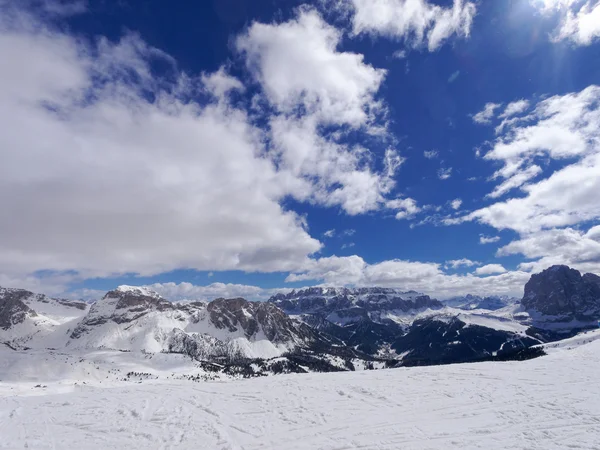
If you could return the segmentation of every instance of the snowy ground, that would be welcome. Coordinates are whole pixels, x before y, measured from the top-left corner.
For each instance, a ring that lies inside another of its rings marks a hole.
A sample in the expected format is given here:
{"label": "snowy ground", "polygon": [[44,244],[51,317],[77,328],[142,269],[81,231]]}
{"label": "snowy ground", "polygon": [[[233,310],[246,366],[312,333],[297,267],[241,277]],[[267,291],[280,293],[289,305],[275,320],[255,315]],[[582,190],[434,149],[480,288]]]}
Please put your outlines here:
{"label": "snowy ground", "polygon": [[331,374],[290,375],[248,380],[198,383],[176,380],[148,380],[141,383],[117,381],[101,384],[97,380],[85,385],[51,381],[44,387],[34,387],[31,380],[0,382],[0,448],[115,449],[121,448],[292,449],[538,449],[600,449],[600,340],[588,341],[562,348],[545,357],[522,363],[489,363]]}

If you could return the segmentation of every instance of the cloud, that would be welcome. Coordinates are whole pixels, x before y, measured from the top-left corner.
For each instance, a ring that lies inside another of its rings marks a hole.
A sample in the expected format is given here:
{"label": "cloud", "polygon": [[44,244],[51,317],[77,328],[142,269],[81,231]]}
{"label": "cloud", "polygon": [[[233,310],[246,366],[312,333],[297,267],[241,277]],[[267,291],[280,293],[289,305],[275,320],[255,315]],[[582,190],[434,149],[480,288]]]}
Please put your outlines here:
{"label": "cloud", "polygon": [[354,229],[347,229],[342,232],[342,236],[345,236],[350,237],[356,234],[356,230]]}
{"label": "cloud", "polygon": [[480,235],[480,239],[479,240],[480,244],[488,244],[497,242],[501,239],[500,238],[499,236],[490,236]]}
{"label": "cloud", "polygon": [[520,114],[527,110],[529,106],[529,101],[524,99],[520,99],[522,100],[515,101],[508,104],[504,110],[498,117],[502,119],[509,118],[515,115]]}
{"label": "cloud", "polygon": [[507,271],[502,265],[498,264],[490,264],[478,268],[474,271],[478,275],[486,275],[501,274],[507,272]]}
{"label": "cloud", "polygon": [[443,7],[432,4],[426,0],[352,0],[354,11],[352,22],[354,34],[366,34],[404,41],[405,45],[418,49],[426,46],[429,51],[435,51],[445,42],[454,35],[458,37],[468,38],[473,20],[476,13],[475,3],[469,1],[455,0],[452,7]]}
{"label": "cloud", "polygon": [[350,242],[350,243],[343,244],[341,247],[341,249],[345,249],[355,247],[355,243],[354,242]]}
{"label": "cloud", "polygon": [[499,103],[487,103],[484,107],[484,109],[476,114],[472,116],[473,121],[479,124],[489,124],[495,115],[495,111],[503,105]]}
{"label": "cloud", "polygon": [[387,72],[365,64],[363,55],[336,50],[342,38],[342,32],[325,22],[315,10],[306,8],[300,10],[296,18],[284,23],[267,24],[254,22],[245,33],[236,40],[236,48],[245,54],[248,66],[263,88],[270,102],[282,113],[295,114],[301,105],[310,114],[316,115],[318,121],[327,124],[348,124],[354,126],[366,125],[371,119],[370,112],[380,107],[374,98]]}
{"label": "cloud", "polygon": [[428,159],[434,159],[438,157],[439,156],[439,152],[436,150],[431,150],[429,151],[424,151],[424,157]]}
{"label": "cloud", "polygon": [[336,231],[335,229],[331,229],[329,230],[328,230],[324,233],[323,234],[324,237],[331,238],[335,236]]}
{"label": "cloud", "polygon": [[457,198],[458,199],[453,200],[450,204],[452,208],[452,209],[457,210],[461,207],[463,202],[461,199]]}
{"label": "cloud", "polygon": [[422,208],[419,207],[414,199],[410,198],[400,198],[393,200],[389,200],[386,204],[387,208],[397,211],[395,217],[399,220],[412,218],[418,213],[422,211]]}
{"label": "cloud", "polygon": [[540,9],[545,15],[560,15],[560,23],[551,36],[552,42],[559,42],[565,40],[570,40],[574,45],[585,46],[591,45],[594,41],[600,37],[600,3],[594,0],[532,0],[532,3]]}
{"label": "cloud", "polygon": [[[353,140],[349,142],[344,138],[350,131],[361,132],[384,141],[394,141],[386,130],[385,109],[381,101],[374,98],[387,72],[364,63],[364,55],[337,51],[343,35],[339,30],[325,22],[315,10],[305,7],[299,9],[296,18],[284,23],[263,24],[255,22],[236,41],[236,47],[246,59],[248,68],[277,112],[269,120],[272,155],[281,171],[289,174],[290,187],[297,198],[326,206],[341,206],[346,213],[354,215],[376,210],[384,206],[387,196],[395,185],[394,176],[404,160],[392,146],[387,147],[383,159],[384,170],[380,173],[372,169],[373,153]],[[323,134],[323,127],[333,128],[335,133]]]}
{"label": "cloud", "polygon": [[[273,162],[264,156],[263,134],[248,123],[247,114],[222,102],[200,105],[180,98],[191,90],[207,88],[201,81],[176,72],[177,84],[163,88],[152,76],[150,62],[158,58],[169,66],[173,61],[132,34],[115,43],[102,39],[89,48],[80,41],[44,25],[35,18],[21,12],[21,21],[0,21],[0,52],[12,62],[1,67],[0,110],[5,129],[0,136],[0,237],[0,272],[14,276],[43,270],[62,271],[76,270],[84,277],[128,272],[153,274],[184,267],[197,269],[284,270],[302,265],[307,257],[320,248],[320,243],[307,234],[303,220],[296,214],[281,207],[280,201],[293,190],[289,174],[279,172]],[[149,102],[147,92],[152,92],[157,100]]]}
{"label": "cloud", "polygon": [[450,167],[448,168],[441,168],[439,169],[437,174],[439,179],[441,180],[445,180],[450,178],[452,174],[452,170],[454,170]]}
{"label": "cloud", "polygon": [[600,225],[592,227],[586,232],[569,228],[547,230],[524,236],[497,250],[497,256],[521,255],[533,261],[524,262],[519,266],[523,270],[538,272],[552,265],[559,264],[565,264],[585,272],[600,273]]}
{"label": "cloud", "polygon": [[392,56],[395,59],[404,59],[408,56],[406,51],[404,50],[398,50],[393,53]]}
{"label": "cloud", "polygon": [[[558,228],[596,219],[600,217],[600,166],[600,87],[592,85],[582,91],[547,98],[539,102],[531,113],[519,117],[505,128],[484,158],[490,161],[503,162],[503,167],[496,172],[493,178],[503,180],[489,196],[495,198],[519,187],[523,194],[485,207],[466,216],[464,220],[476,220],[499,229],[511,229],[521,233],[529,233],[545,229]],[[559,162],[558,168],[538,181],[531,182],[544,173],[538,162],[542,159],[553,160]]]}
{"label": "cloud", "polygon": [[470,267],[482,264],[479,262],[470,260],[466,258],[462,258],[462,259],[446,261],[445,266],[448,267],[455,269],[462,267]]}
{"label": "cloud", "polygon": [[460,71],[458,70],[456,71],[450,75],[449,80],[448,78],[448,83],[453,83],[460,75]]}
{"label": "cloud", "polygon": [[[92,45],[53,27],[31,13],[2,2],[0,18],[0,51],[11,63],[0,67],[0,111],[4,130],[0,137],[0,210],[0,271],[7,280],[23,279],[36,271],[76,272],[78,279],[128,273],[151,275],[181,268],[201,270],[283,271],[300,269],[322,244],[308,234],[305,219],[282,206],[284,198],[342,208],[350,215],[384,208],[403,158],[389,145],[382,159],[357,143],[350,145],[342,138],[320,134],[323,126],[337,126],[384,140],[389,138],[380,121],[385,109],[375,97],[386,72],[365,64],[361,55],[336,50],[342,34],[324,22],[315,11],[302,9],[296,18],[281,24],[252,24],[236,42],[272,115],[256,117],[229,102],[232,91],[244,93],[247,87],[223,69],[197,76],[181,72],[172,57],[148,45],[138,35],[128,34],[115,42],[100,38]],[[156,78],[152,67],[159,61],[170,76]],[[268,123],[267,129],[254,126],[257,120]],[[52,291],[68,282],[61,281],[51,286]]]}
{"label": "cloud", "polygon": [[368,264],[361,258],[357,256],[342,257],[334,256],[311,261],[303,271],[290,274],[286,281],[291,282],[310,280],[322,281],[327,285],[335,285],[376,286],[393,287],[405,290],[416,290],[440,298],[447,298],[458,295],[464,295],[468,293],[486,295],[522,295],[524,285],[530,277],[529,273],[520,271],[506,272],[498,275],[481,277],[472,274],[460,275],[448,275],[441,268],[441,264],[396,260],[385,261],[375,264]]}

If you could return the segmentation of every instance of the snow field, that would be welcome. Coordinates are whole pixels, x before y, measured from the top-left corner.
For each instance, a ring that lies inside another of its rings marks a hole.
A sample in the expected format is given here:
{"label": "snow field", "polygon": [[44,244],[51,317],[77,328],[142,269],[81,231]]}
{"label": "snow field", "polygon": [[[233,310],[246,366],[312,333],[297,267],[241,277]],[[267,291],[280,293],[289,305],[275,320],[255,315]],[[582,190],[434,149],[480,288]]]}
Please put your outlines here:
{"label": "snow field", "polygon": [[178,380],[145,381],[139,384],[115,382],[108,387],[77,384],[67,391],[65,383],[49,383],[46,388],[33,388],[33,380],[0,384],[0,448],[71,448],[94,449],[119,448],[246,449],[469,449],[600,449],[600,339],[557,351],[548,356],[525,362],[486,363],[345,373],[290,375],[237,381],[192,383]]}

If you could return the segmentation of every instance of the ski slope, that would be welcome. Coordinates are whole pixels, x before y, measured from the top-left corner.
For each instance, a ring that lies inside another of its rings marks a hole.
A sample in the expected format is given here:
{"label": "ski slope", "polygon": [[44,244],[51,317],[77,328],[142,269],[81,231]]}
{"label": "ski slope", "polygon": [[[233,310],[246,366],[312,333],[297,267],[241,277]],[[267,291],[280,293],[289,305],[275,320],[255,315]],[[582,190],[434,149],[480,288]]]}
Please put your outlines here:
{"label": "ski slope", "polygon": [[101,383],[90,379],[89,384],[48,382],[45,388],[40,372],[41,387],[35,387],[32,380],[0,383],[0,448],[60,449],[73,448],[98,449],[156,449],[160,448],[219,449],[473,449],[600,449],[600,343],[600,339],[527,362],[487,363],[360,372],[278,376],[247,380],[194,383],[180,380],[154,380]]}

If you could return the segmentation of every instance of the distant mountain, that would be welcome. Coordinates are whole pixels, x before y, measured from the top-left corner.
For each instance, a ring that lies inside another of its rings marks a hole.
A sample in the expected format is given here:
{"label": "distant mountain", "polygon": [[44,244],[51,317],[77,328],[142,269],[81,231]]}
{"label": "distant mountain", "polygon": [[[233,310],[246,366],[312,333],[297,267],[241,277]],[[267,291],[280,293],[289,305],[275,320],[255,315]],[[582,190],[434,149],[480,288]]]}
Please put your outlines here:
{"label": "distant mountain", "polygon": [[148,288],[122,286],[109,292],[100,300],[92,304],[52,298],[18,289],[0,289],[0,343],[20,351],[36,350],[63,352],[79,355],[94,355],[99,351],[183,355],[204,371],[235,376],[252,376],[273,374],[347,370],[487,360],[524,359],[540,354],[524,351],[533,346],[569,337],[600,319],[600,276],[584,274],[564,266],[555,266],[531,277],[522,300],[496,296],[482,297],[469,295],[440,302],[421,293],[385,288],[307,288],[273,296],[268,302],[250,302],[242,298],[218,299],[211,302],[170,302]]}
{"label": "distant mountain", "polygon": [[492,311],[498,310],[517,303],[520,301],[518,298],[506,296],[491,296],[483,297],[469,294],[465,296],[455,297],[442,301],[443,304],[447,306],[459,309],[469,310],[482,309]]}
{"label": "distant mountain", "polygon": [[534,274],[525,286],[524,296],[521,302],[522,306],[538,324],[551,323],[555,324],[577,322],[581,324],[592,323],[600,319],[600,277],[590,273],[583,275],[578,271],[563,265],[555,265],[538,274]]}
{"label": "distant mountain", "polygon": [[63,331],[68,324],[81,318],[90,306],[83,302],[52,298],[42,294],[36,294],[26,290],[0,287],[0,342],[11,343],[18,346],[41,346],[48,347],[63,345],[67,338]]}

